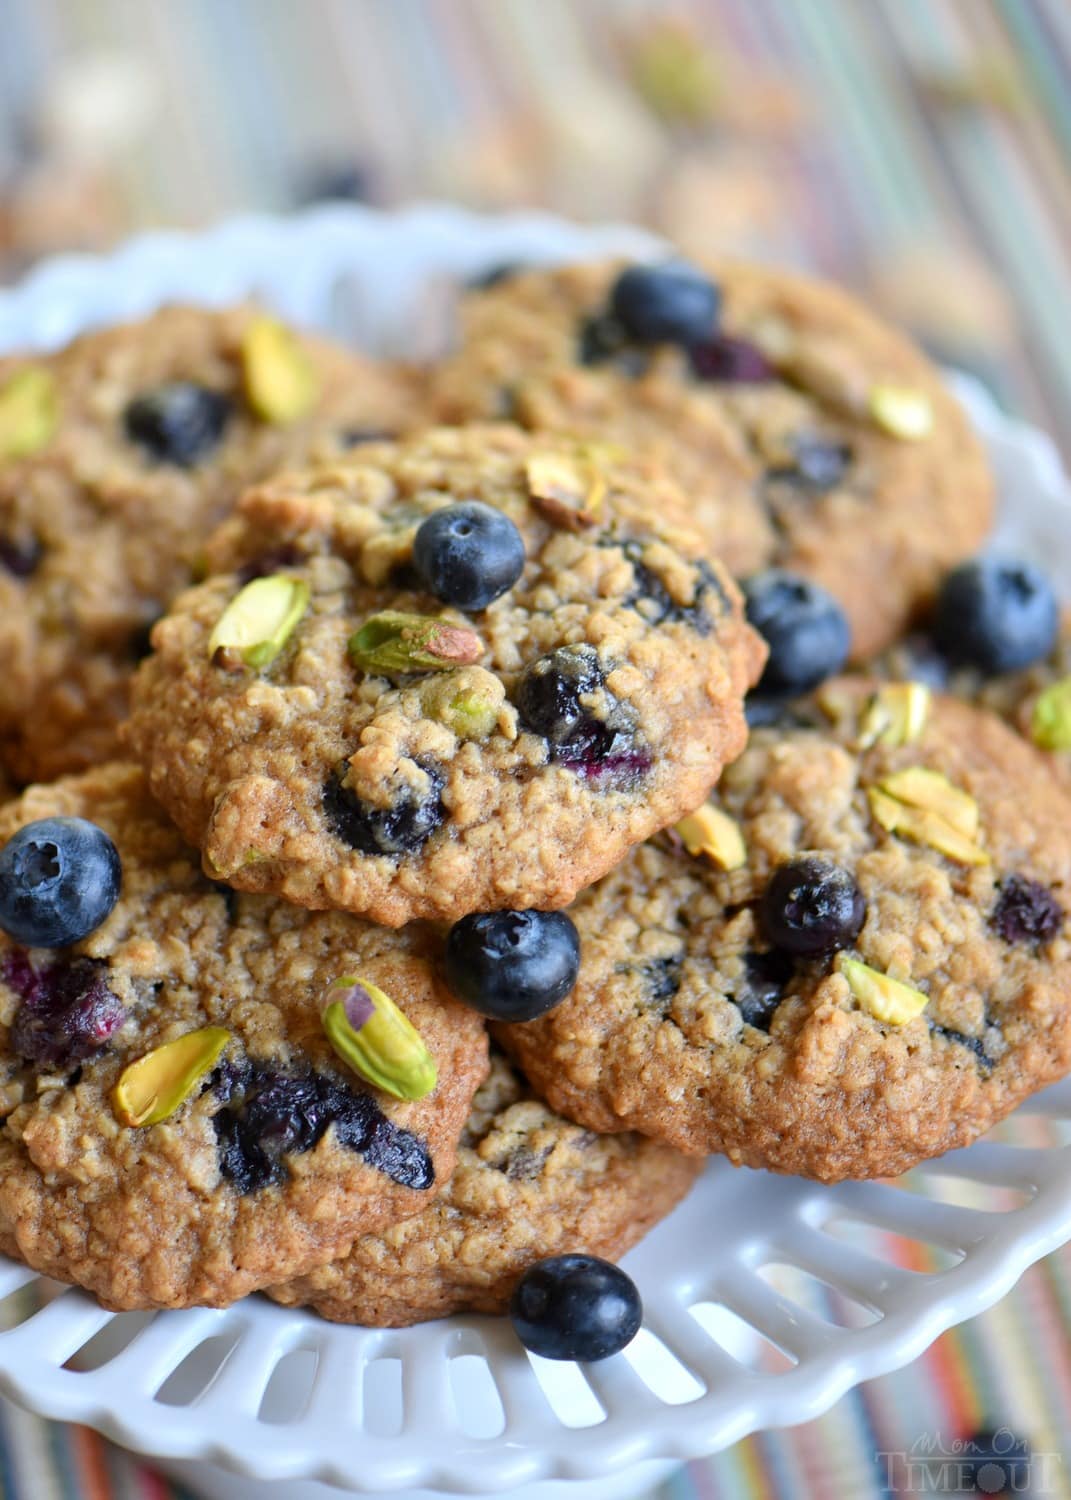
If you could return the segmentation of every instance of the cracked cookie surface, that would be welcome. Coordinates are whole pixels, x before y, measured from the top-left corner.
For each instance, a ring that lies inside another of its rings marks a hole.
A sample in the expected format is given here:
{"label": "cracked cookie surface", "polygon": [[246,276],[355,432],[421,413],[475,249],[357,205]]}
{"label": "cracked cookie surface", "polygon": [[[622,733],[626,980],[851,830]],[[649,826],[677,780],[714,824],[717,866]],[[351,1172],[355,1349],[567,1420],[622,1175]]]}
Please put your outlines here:
{"label": "cracked cookie surface", "polygon": [[[843,291],[803,276],[744,264],[715,264],[709,273],[720,295],[720,315],[705,340],[682,348],[665,343],[640,347],[622,337],[607,309],[620,264],[606,263],[516,274],[488,290],[470,292],[463,304],[461,346],[431,377],[431,408],[442,420],[465,421],[506,414],[525,427],[627,441],[662,461],[687,493],[708,546],[739,577],[773,565],[804,574],[834,593],[850,617],[854,658],[862,659],[891,642],[932,599],[944,569],[972,553],[989,528],[993,491],[983,454],[958,404],[922,352]],[[876,390],[906,394],[930,419],[930,432],[913,440],[898,436],[872,410]]]}
{"label": "cracked cookie surface", "polygon": [[[859,749],[872,686],[845,678],[821,694],[832,723],[754,732],[747,750],[725,773],[712,803],[742,834],[744,856],[730,871],[663,839],[646,843],[569,909],[581,936],[583,958],[578,985],[565,1001],[539,1021],[494,1029],[553,1108],[595,1130],[642,1130],[689,1152],[723,1151],[735,1162],[831,1180],[889,1175],[975,1138],[1028,1094],[1067,1071],[1071,1055],[1071,807],[1038,753],[993,716],[948,697],[933,698],[923,730],[909,743]],[[864,900],[862,929],[836,952],[796,958],[772,943],[762,906],[774,872],[804,854],[828,861],[854,881]],[[879,1019],[872,1007],[875,982],[880,1010],[887,990],[915,1014],[900,1025]],[[976,830],[963,844],[947,819]],[[939,811],[921,818],[920,802],[935,800]]]}
{"label": "cracked cookie surface", "polygon": [[6,456],[0,429],[0,649],[6,666],[0,686],[0,751],[16,781],[46,780],[116,755],[116,727],[126,713],[129,678],[147,647],[148,629],[177,592],[190,582],[206,534],[226,515],[242,487],[283,467],[332,456],[364,435],[398,431],[413,415],[409,378],[313,336],[294,333],[286,351],[307,383],[304,407],[283,420],[267,420],[248,393],[243,339],[259,312],[250,306],[218,311],[170,306],[140,322],[89,333],[56,354],[10,362],[0,374],[0,388],[21,371],[48,383],[49,418],[32,452]]}
{"label": "cracked cookie surface", "polygon": [[[314,913],[213,885],[150,796],[139,768],[117,762],[46,787],[36,786],[0,812],[0,843],[30,821],[59,816],[88,818],[112,837],[122,864],[122,894],[108,918],[88,937],[68,949],[27,951],[0,934],[0,1245],[41,1273],[86,1287],[112,1308],[150,1308],[229,1303],[247,1292],[332,1260],[359,1234],[421,1211],[448,1179],[475,1091],[487,1072],[486,1038],[480,1018],[451,1000],[434,975],[439,942],[427,928],[392,933],[335,913]],[[420,1101],[406,1102],[371,1087],[336,1056],[321,1027],[320,1008],[331,982],[355,973],[388,993],[418,1029],[438,1068],[438,1087]],[[224,1028],[230,1036],[219,1059],[165,1120],[138,1128],[122,1122],[114,1089],[127,1066],[169,1042],[208,1027]]]}
{"label": "cracked cookie surface", "polygon": [[381,1233],[361,1237],[345,1257],[269,1293],[285,1305],[307,1305],[333,1321],[381,1326],[404,1326],[464,1311],[503,1313],[520,1277],[534,1261],[560,1253],[585,1252],[613,1260],[619,1258],[678,1203],[697,1177],[701,1163],[637,1134],[598,1135],[568,1122],[543,1105],[501,1055],[493,1055],[490,1075],[477,1094],[461,1143],[454,1176],[435,1203],[423,1214]]}
{"label": "cracked cookie surface", "polygon": [[[251,489],[207,549],[213,577],[183,595],[153,631],[154,652],[138,669],[129,739],[148,768],[153,790],[204,856],[205,868],[243,889],[271,891],[308,906],[338,906],[391,925],[499,908],[563,906],[638,842],[694,806],[745,742],[742,696],[760,671],[765,648],[744,621],[739,593],[679,516],[680,494],[657,473],[616,453],[502,427],[433,430],[400,444],[369,445],[346,463]],[[486,608],[466,613],[437,599],[416,571],[413,540],[432,516],[475,500],[524,542],[524,572]],[[214,648],[217,628],[249,577],[268,574],[285,602],[296,589],[307,601],[270,663],[253,669]],[[425,651],[413,634],[441,633]],[[574,499],[589,507],[580,521]]]}

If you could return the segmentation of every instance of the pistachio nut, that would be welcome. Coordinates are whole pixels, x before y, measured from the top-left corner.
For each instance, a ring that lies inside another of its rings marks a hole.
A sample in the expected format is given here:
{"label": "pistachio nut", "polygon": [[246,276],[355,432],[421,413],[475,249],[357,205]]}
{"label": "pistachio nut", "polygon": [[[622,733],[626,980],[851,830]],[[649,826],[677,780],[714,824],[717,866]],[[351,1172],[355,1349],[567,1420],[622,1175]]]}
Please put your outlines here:
{"label": "pistachio nut", "polygon": [[1039,748],[1051,751],[1065,751],[1071,749],[1071,677],[1065,677],[1044,690],[1036,700],[1031,718],[1030,734],[1033,741]]}
{"label": "pistachio nut", "polygon": [[168,1117],[192,1094],[197,1083],[214,1065],[230,1039],[231,1033],[220,1027],[206,1027],[183,1035],[154,1049],[124,1069],[114,1089],[113,1100],[117,1116],[122,1124],[133,1127],[156,1124]]}
{"label": "pistachio nut", "polygon": [[310,360],[294,332],[276,319],[261,314],[252,318],[243,331],[241,342],[242,377],[247,401],[254,414],[272,425],[288,425],[305,416],[316,403],[319,393],[317,376]]}
{"label": "pistachio nut", "polygon": [[675,831],[692,857],[703,856],[726,871],[736,870],[746,863],[747,855],[746,843],[738,825],[727,813],[707,803],[675,824]]}
{"label": "pistachio nut", "polygon": [[876,746],[895,748],[914,743],[924,732],[929,716],[932,696],[929,687],[919,682],[908,681],[884,684],[872,697],[863,716],[858,744],[861,750]]}
{"label": "pistachio nut", "polygon": [[877,1020],[896,1026],[904,1025],[922,1013],[928,1004],[929,998],[926,994],[859,961],[840,954],[836,965],[846,980],[853,995],[863,1009]]}
{"label": "pistachio nut", "polygon": [[367,673],[392,676],[431,671],[442,671],[476,662],[484,651],[484,644],[478,635],[468,627],[454,625],[444,619],[394,611],[383,611],[369,618],[361,628],[349,638],[348,651],[353,663]]}
{"label": "pistachio nut", "polygon": [[552,525],[576,531],[596,524],[598,510],[606,494],[606,482],[594,463],[584,458],[553,454],[533,455],[526,465],[526,475],[531,503]]}
{"label": "pistachio nut", "polygon": [[209,638],[207,654],[224,666],[238,662],[256,669],[266,666],[277,657],[306,611],[310,596],[308,585],[302,580],[281,573],[253,580],[242,588],[221,614]]}
{"label": "pistachio nut", "polygon": [[979,826],[979,811],[977,803],[968,793],[956,787],[941,773],[925,767],[915,766],[894,773],[884,778],[879,785],[883,791],[905,804],[933,812],[966,837],[972,838],[977,834]]}
{"label": "pistachio nut", "polygon": [[981,865],[989,863],[989,855],[976,843],[934,812],[906,804],[889,795],[879,787],[868,788],[868,802],[875,820],[886,830],[930,847],[959,863]]}
{"label": "pistachio nut", "polygon": [[401,1099],[416,1100],[423,1098],[437,1086],[437,1071],[435,1062],[420,1035],[393,1001],[380,989],[366,980],[346,975],[334,982],[328,990],[328,1003],[322,1015],[323,1029],[331,1045],[342,1061],[375,1086]]}
{"label": "pistachio nut", "polygon": [[447,673],[437,674],[425,680],[420,689],[421,707],[428,718],[442,724],[462,740],[481,740],[487,738],[497,727],[506,697],[504,685],[494,674],[474,666]]}
{"label": "pistachio nut", "polygon": [[39,366],[29,366],[15,371],[0,387],[0,461],[25,457],[37,452],[47,444],[57,427],[59,415],[58,397],[55,382],[49,371]]}
{"label": "pistachio nut", "polygon": [[926,392],[909,387],[888,383],[879,383],[872,387],[869,394],[868,408],[871,419],[882,431],[902,441],[919,441],[931,436],[935,420],[932,402]]}

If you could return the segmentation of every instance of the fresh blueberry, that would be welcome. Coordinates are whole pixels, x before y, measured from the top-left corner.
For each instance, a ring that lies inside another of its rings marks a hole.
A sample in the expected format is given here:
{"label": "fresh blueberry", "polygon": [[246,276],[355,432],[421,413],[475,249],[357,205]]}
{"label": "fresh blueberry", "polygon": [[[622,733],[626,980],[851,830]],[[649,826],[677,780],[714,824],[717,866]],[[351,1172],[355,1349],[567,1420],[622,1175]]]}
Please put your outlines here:
{"label": "fresh blueberry", "polygon": [[854,877],[850,872],[821,856],[805,855],[782,865],[774,872],[762,897],[760,911],[762,927],[771,943],[784,952],[803,957],[819,956],[850,945],[861,930],[866,916],[866,901]]}
{"label": "fresh blueberry", "polygon": [[753,576],[743,583],[748,620],[767,642],[770,653],[757,689],[761,695],[798,695],[809,691],[844,666],[850,647],[850,629],[843,611],[835,599],[816,583],[777,568]]}
{"label": "fresh blueberry", "polygon": [[510,1303],[510,1318],[521,1343],[532,1352],[550,1360],[598,1361],[622,1351],[633,1339],[641,1326],[643,1313],[639,1292],[631,1278],[616,1265],[591,1255],[574,1253],[547,1258],[532,1265],[522,1276]]}
{"label": "fresh blueberry", "polygon": [[480,1013],[501,1021],[516,1022],[533,1020],[560,1003],[575,985],[580,965],[580,942],[576,927],[564,912],[508,911],[470,914],[452,926],[446,945],[444,965],[448,984],[455,995]]}
{"label": "fresh blueberry", "polygon": [[77,957],[35,969],[22,950],[7,953],[0,968],[0,978],[22,1001],[12,1021],[9,1037],[12,1052],[28,1062],[52,1068],[71,1068],[99,1051],[126,1018],[125,1006],[107,985],[107,966],[100,961]]}
{"label": "fresh blueberry", "polygon": [[672,261],[656,265],[638,265],[627,268],[618,277],[611,290],[610,311],[629,338],[641,344],[675,343],[690,346],[709,336],[714,327],[720,307],[720,295],[713,281],[695,267],[683,262]]}
{"label": "fresh blueberry", "polygon": [[45,551],[39,539],[32,535],[19,539],[0,537],[0,566],[15,578],[26,579],[32,576],[39,565]]}
{"label": "fresh blueberry", "polygon": [[314,1149],[332,1125],[339,1143],[361,1155],[368,1164],[404,1186],[422,1190],[434,1183],[434,1166],[425,1144],[417,1137],[393,1124],[381,1111],[372,1096],[316,1073],[282,1072],[264,1063],[227,1063],[214,1074],[214,1090],[222,1106],[213,1118],[222,1175],[243,1195],[285,1181],[288,1171],[284,1157]]}
{"label": "fresh blueberry", "polygon": [[428,787],[423,797],[406,787],[389,807],[383,808],[365,802],[343,783],[342,772],[338,771],[324,787],[323,804],[328,822],[336,835],[361,854],[393,856],[417,853],[441,824],[446,815],[441,796],[444,783],[443,775],[433,766],[421,763],[421,767],[428,779]]}
{"label": "fresh blueberry", "polygon": [[1018,875],[1012,875],[1002,882],[1000,896],[991,918],[992,926],[1007,943],[1046,943],[1052,940],[1063,927],[1063,913],[1051,890],[1038,882]]}
{"label": "fresh blueberry", "polygon": [[13,939],[28,946],[54,948],[76,943],[98,928],[109,915],[118,898],[121,881],[120,859],[112,840],[96,825],[84,819],[63,817],[38,820],[21,828],[0,851],[0,927]]}
{"label": "fresh blueberry", "polygon": [[985,557],[959,566],[945,578],[937,602],[932,633],[940,650],[955,663],[977,667],[988,675],[1019,670],[1047,656],[1055,644],[1059,626],[1059,608],[1053,589],[1040,569],[1029,562],[999,557]]}
{"label": "fresh blueberry", "polygon": [[717,383],[744,384],[762,384],[773,380],[777,373],[758,347],[746,340],[721,333],[689,348],[689,359],[693,373],[700,380]]}
{"label": "fresh blueberry", "polygon": [[446,507],[432,513],[418,528],[413,545],[413,564],[425,587],[441,601],[467,611],[480,611],[515,585],[523,573],[526,557],[523,540],[514,522],[502,512],[474,500]]}
{"label": "fresh blueberry", "polygon": [[215,449],[221,441],[232,410],[231,401],[222,393],[187,381],[174,381],[133,400],[125,409],[124,422],[127,436],[146,450],[151,459],[185,468],[193,467]]}

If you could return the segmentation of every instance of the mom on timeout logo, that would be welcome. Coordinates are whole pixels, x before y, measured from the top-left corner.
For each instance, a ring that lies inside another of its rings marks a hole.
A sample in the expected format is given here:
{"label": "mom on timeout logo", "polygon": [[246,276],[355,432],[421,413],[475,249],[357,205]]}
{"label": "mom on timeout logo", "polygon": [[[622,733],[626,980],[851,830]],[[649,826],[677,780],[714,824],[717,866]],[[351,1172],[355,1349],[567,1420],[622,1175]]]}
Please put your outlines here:
{"label": "mom on timeout logo", "polygon": [[940,1432],[920,1435],[909,1449],[876,1452],[875,1456],[885,1492],[893,1496],[978,1494],[996,1496],[1020,1494],[1040,1498],[1060,1493],[1062,1455],[1056,1452],[1032,1452],[1027,1442],[1009,1428],[1003,1427],[964,1438],[945,1439]]}

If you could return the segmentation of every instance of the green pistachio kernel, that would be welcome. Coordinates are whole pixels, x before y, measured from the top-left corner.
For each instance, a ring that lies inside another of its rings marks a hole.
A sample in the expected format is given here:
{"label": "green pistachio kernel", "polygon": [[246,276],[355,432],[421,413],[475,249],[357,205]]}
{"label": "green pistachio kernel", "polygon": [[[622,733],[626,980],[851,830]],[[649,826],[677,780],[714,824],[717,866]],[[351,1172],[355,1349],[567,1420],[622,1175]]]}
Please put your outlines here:
{"label": "green pistachio kernel", "polygon": [[420,704],[428,718],[442,724],[462,740],[482,740],[492,734],[498,724],[506,697],[504,685],[494,674],[482,668],[473,666],[429,677],[420,686]]}
{"label": "green pistachio kernel", "polygon": [[862,721],[858,748],[865,749],[878,746],[894,748],[910,744],[918,740],[924,731],[929,717],[932,695],[929,688],[920,682],[906,681],[885,684],[872,696]]}
{"label": "green pistachio kernel", "polygon": [[847,981],[853,995],[863,1009],[877,1020],[896,1026],[904,1025],[922,1013],[928,1004],[929,998],[926,994],[867,965],[841,954],[836,966]]}
{"label": "green pistachio kernel", "polygon": [[1050,751],[1062,751],[1071,750],[1071,677],[1065,677],[1042,692],[1035,703],[1031,720],[1031,738],[1038,747]]}
{"label": "green pistachio kernel", "polygon": [[480,636],[466,627],[454,625],[444,619],[394,611],[384,611],[371,617],[349,640],[348,651],[353,663],[367,673],[389,676],[408,675],[416,672],[441,671],[475,662],[485,651]]}
{"label": "green pistachio kernel", "polygon": [[241,344],[242,374],[246,398],[252,411],[263,420],[274,425],[289,425],[307,415],[319,397],[319,383],[310,359],[293,331],[277,320],[267,316],[258,316],[250,320],[242,335]]}
{"label": "green pistachio kernel", "polygon": [[328,992],[329,1003],[321,1016],[323,1029],[334,1050],[345,1063],[375,1086],[401,1099],[416,1100],[423,1098],[437,1086],[437,1071],[435,1063],[422,1038],[395,1003],[380,989],[366,980],[352,976],[345,976],[334,982]]}
{"label": "green pistachio kernel", "polygon": [[231,600],[214,627],[208,642],[208,655],[215,660],[220,652],[220,665],[229,665],[235,660],[257,670],[271,663],[283,648],[307,609],[310,597],[308,585],[301,579],[279,574],[252,580]]}
{"label": "green pistachio kernel", "polygon": [[703,856],[727,872],[743,867],[747,860],[747,848],[740,826],[725,812],[707,803],[674,825],[675,832],[682,841],[689,855],[696,857]]}
{"label": "green pistachio kernel", "polygon": [[230,1039],[231,1033],[223,1028],[207,1027],[183,1035],[151,1051],[124,1069],[114,1089],[113,1100],[117,1116],[122,1124],[131,1127],[153,1125],[169,1117],[192,1093],[197,1083],[214,1065]]}
{"label": "green pistachio kernel", "polygon": [[45,368],[34,366],[15,371],[0,387],[0,460],[15,459],[28,456],[40,450],[48,443],[56,429],[59,417],[59,407],[55,381]]}
{"label": "green pistachio kernel", "polygon": [[903,441],[919,441],[930,436],[934,427],[934,413],[932,403],[926,393],[909,387],[883,383],[871,387],[868,404],[870,417],[877,426],[890,435]]}

